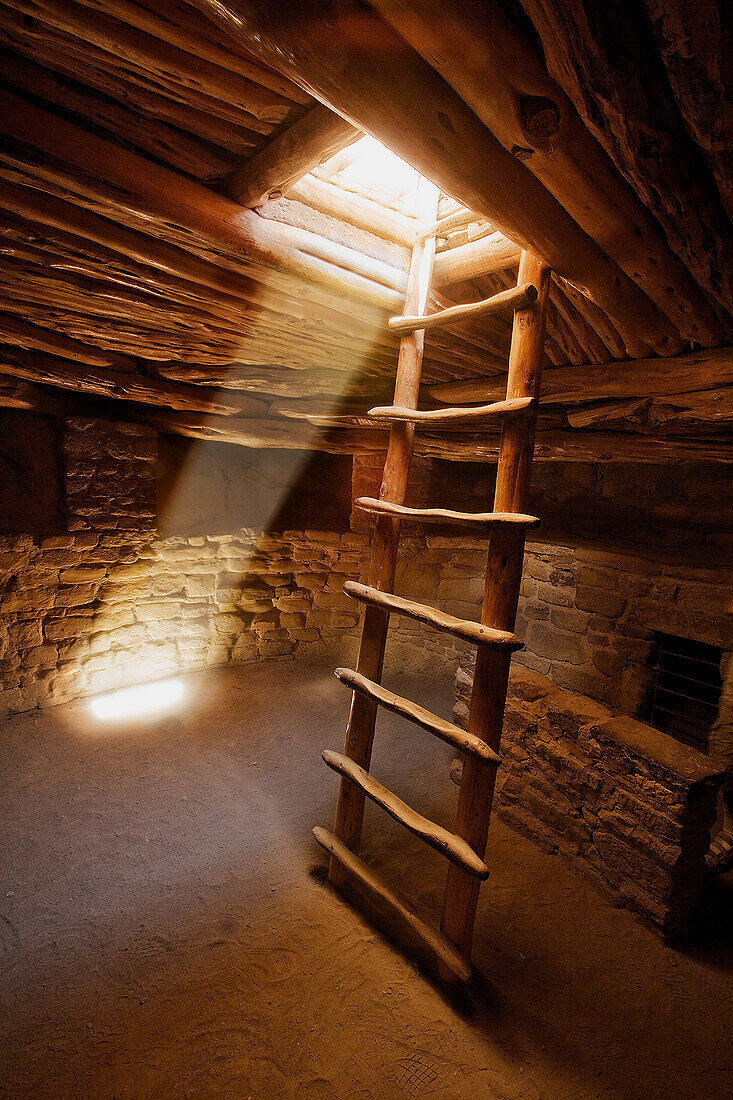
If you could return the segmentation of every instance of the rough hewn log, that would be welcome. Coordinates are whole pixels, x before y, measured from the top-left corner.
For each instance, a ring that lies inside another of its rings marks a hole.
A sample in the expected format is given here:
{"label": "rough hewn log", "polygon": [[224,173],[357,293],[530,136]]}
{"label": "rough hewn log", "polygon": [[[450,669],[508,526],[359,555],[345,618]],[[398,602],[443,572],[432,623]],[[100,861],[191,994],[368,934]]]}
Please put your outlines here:
{"label": "rough hewn log", "polygon": [[378,260],[391,268],[407,272],[409,265],[409,250],[370,232],[357,227],[347,221],[338,220],[291,198],[282,197],[267,202],[257,209],[257,213],[264,219],[283,223],[297,230],[302,230]]}
{"label": "rough hewn log", "polygon": [[471,970],[450,942],[437,931],[426,924],[380,879],[376,873],[332,833],[316,825],[312,833],[318,843],[343,869],[343,879],[339,888],[351,894],[359,908],[366,911],[377,924],[401,942],[407,939],[408,951],[426,959],[433,967],[438,966],[442,972],[446,969],[455,981],[467,982],[471,975]]}
{"label": "rough hewn log", "polygon": [[219,391],[208,391],[192,385],[170,383],[154,377],[150,378],[138,373],[122,373],[112,369],[7,347],[0,345],[0,371],[6,375],[33,382],[125,401],[161,406],[188,412],[202,412],[225,417],[261,417],[267,413],[269,403],[243,395],[222,400]]}
{"label": "rough hewn log", "polygon": [[471,874],[484,881],[489,875],[489,869],[483,860],[479,859],[466,842],[420,814],[382,784],[376,778],[347,756],[326,748],[322,753],[322,758],[327,765],[356,786],[411,833]]}
{"label": "rough hewn log", "polygon": [[413,423],[418,426],[427,426],[436,429],[458,429],[469,427],[477,428],[500,419],[507,420],[534,412],[536,403],[532,398],[505,398],[492,403],[471,408],[458,407],[435,410],[416,410],[394,406],[375,407],[369,410],[369,416],[377,420],[396,422]]}
{"label": "rough hewn log", "polygon": [[495,232],[472,243],[458,246],[439,253],[436,257],[434,285],[439,287],[462,281],[469,280],[518,265],[521,249],[500,232]]}
{"label": "rough hewn log", "polygon": [[0,375],[0,408],[7,408],[35,412],[47,415],[55,415],[67,411],[63,397],[13,377]]}
{"label": "rough hewn log", "polygon": [[337,668],[334,675],[350,689],[359,692],[383,707],[419,726],[460,751],[469,752],[486,762],[501,763],[501,757],[487,746],[478,738],[469,734],[459,727],[432,713],[417,703],[400,696],[353,670],[345,668]]}
{"label": "rough hewn log", "polygon": [[14,52],[101,93],[137,112],[144,118],[167,123],[240,157],[251,155],[264,141],[262,132],[269,134],[272,128],[269,123],[252,122],[252,116],[240,116],[234,121],[222,117],[218,104],[212,114],[212,101],[176,84],[174,73],[168,81],[155,81],[143,70],[131,65],[120,66],[115,56],[70,34],[66,34],[37,20],[24,17],[22,13],[3,8],[1,37],[8,50]]}
{"label": "rough hewn log", "polygon": [[416,225],[415,221],[372,200],[348,191],[334,184],[320,179],[314,175],[309,175],[288,188],[288,196],[324,214],[349,223],[363,230],[405,247],[410,247],[414,241]]}
{"label": "rough hewn log", "polygon": [[733,384],[722,388],[692,393],[642,398],[626,401],[606,402],[568,412],[568,421],[571,427],[583,429],[589,428],[612,431],[636,432],[669,436],[690,436],[729,435],[733,422]]}
{"label": "rough hewn log", "polygon": [[98,46],[113,56],[139,66],[148,73],[168,77],[173,73],[178,82],[196,94],[202,93],[214,102],[219,102],[224,111],[235,109],[231,116],[235,122],[238,115],[245,115],[271,126],[280,125],[293,107],[291,101],[253,81],[200,57],[194,63],[190,54],[167,41],[149,35],[101,10],[93,11],[72,0],[14,0],[14,7],[26,16],[37,17],[47,24]]}
{"label": "rough hewn log", "polygon": [[[57,163],[44,165],[44,169],[96,199],[101,195],[122,208],[127,205],[146,222],[152,221],[157,231],[170,222],[243,260],[266,265],[364,297],[378,306],[395,309],[407,280],[403,273],[310,234],[296,231],[280,223],[264,222],[258,215],[182,176],[116,146],[6,92],[0,90],[0,130],[16,141],[34,145]],[[2,156],[7,160],[12,156],[6,147]],[[76,175],[63,168],[68,163]]]}
{"label": "rough hewn log", "polygon": [[[439,219],[421,233],[425,236],[434,235],[439,238],[444,237],[453,231],[466,227],[479,220],[474,212],[465,208],[459,209]],[[483,223],[488,229],[490,231],[489,223]]]}
{"label": "rough hewn log", "polygon": [[[696,440],[655,437],[621,432],[583,431],[579,430],[538,432],[536,437],[535,462],[551,461],[592,463],[661,464],[690,461],[713,462],[733,462],[733,445],[726,439]],[[481,435],[470,441],[463,439],[458,447],[455,440],[444,437],[431,439],[421,438],[415,452],[420,456],[462,461],[496,463],[499,453],[499,437],[492,441]]]}
{"label": "rough hewn log", "polygon": [[463,526],[473,530],[477,533],[483,533],[492,528],[496,528],[506,524],[515,524],[526,527],[534,527],[539,525],[539,518],[519,513],[499,513],[493,512],[479,513],[459,512],[451,509],[439,508],[415,508],[368,497],[358,497],[354,502],[354,507],[374,515],[386,514],[396,516],[404,520],[410,520],[430,524]]}
{"label": "rough hewn log", "polygon": [[443,0],[409,0],[396,5],[392,0],[376,0],[374,5],[399,33],[449,82],[506,148],[530,169],[588,234],[640,286],[687,338],[711,347],[723,338],[723,327],[704,295],[666,242],[651,214],[616,171],[602,148],[586,128],[567,96],[548,74],[541,57],[508,20],[499,5],[470,0],[451,6]]}
{"label": "rough hewn log", "polygon": [[461,619],[431,607],[355,581],[346,581],[343,587],[344,593],[371,606],[403,615],[474,644],[496,649],[513,651],[523,648],[524,644],[510,631],[500,630],[469,620]]}
{"label": "rough hewn log", "polygon": [[[662,396],[716,389],[733,383],[733,347],[698,351],[678,358],[634,360],[604,364],[587,364],[549,369],[543,374],[543,402],[557,404],[580,404],[612,398]],[[483,379],[475,378],[428,387],[428,394],[440,403],[492,401],[502,399],[505,387],[501,378],[493,376]]]}
{"label": "rough hewn log", "polygon": [[642,341],[638,340],[631,343],[625,343],[609,317],[597,306],[569,283],[554,276],[556,283],[559,285],[578,311],[599,335],[610,352],[612,359],[622,359],[628,356],[635,358],[644,358],[650,356],[651,348]]}
{"label": "rough hewn log", "polygon": [[252,418],[214,417],[203,418],[183,413],[152,413],[145,416],[145,421],[162,431],[199,439],[231,443],[254,448],[272,448],[323,451],[336,454],[357,454],[384,450],[384,433],[375,431],[352,429],[325,431],[303,424],[297,425],[291,420]]}
{"label": "rough hewn log", "polygon": [[45,327],[32,324],[8,313],[2,312],[0,316],[0,343],[6,343],[23,349],[44,352],[80,363],[101,367],[112,367],[119,372],[131,372],[136,369],[134,361],[86,344]]}
{"label": "rough hewn log", "polygon": [[296,85],[271,69],[263,66],[241,53],[237,43],[227,36],[223,37],[221,31],[187,5],[179,3],[175,0],[135,0],[78,0],[82,5],[92,10],[114,16],[123,22],[176,46],[197,58],[202,58],[241,75],[264,87],[276,92],[294,102],[304,104],[310,102],[310,97]]}
{"label": "rough hewn log", "polygon": [[354,2],[330,1],[315,8],[305,3],[274,6],[265,0],[196,0],[194,5],[256,45],[259,58],[290,76],[348,119],[377,137],[442,188],[505,230],[518,244],[540,254],[552,268],[584,288],[629,331],[638,331],[658,351],[667,355],[681,348],[678,331],[639,288],[613,263],[526,168],[508,153],[441,77],[376,16]]}
{"label": "rough hewn log", "polygon": [[571,330],[580,344],[584,352],[583,361],[607,362],[614,358],[611,352],[597,332],[565,294],[563,281],[559,280],[553,283],[551,290],[551,298],[555,309],[562,317],[565,323]]}
{"label": "rough hewn log", "polygon": [[686,135],[648,24],[641,18],[637,0],[617,0],[612,5],[603,0],[520,0],[540,38],[549,71],[574,104],[580,116],[662,226],[671,244],[701,286],[730,310],[733,305],[733,259],[728,243],[732,230],[700,151]]}
{"label": "rough hewn log", "polygon": [[131,145],[167,163],[175,169],[202,180],[218,179],[229,173],[238,158],[162,121],[146,116],[106,97],[102,97],[76,83],[13,53],[2,52],[0,63],[5,81],[17,88],[77,114],[85,123],[106,130],[125,145]]}
{"label": "rough hewn log", "polygon": [[725,26],[725,5],[716,0],[697,0],[693,3],[676,0],[644,0],[644,5],[678,105],[691,134],[704,151],[718,186],[722,200],[729,217],[733,218],[733,60],[730,27]]}
{"label": "rough hewn log", "polygon": [[262,310],[263,298],[268,309],[281,312],[292,321],[304,324],[309,320],[323,322],[343,335],[344,330],[364,337],[373,345],[383,324],[383,313],[364,302],[356,309],[350,300],[329,295],[326,305],[315,287],[306,302],[286,290],[282,282],[275,282],[276,290],[269,292],[239,271],[232,270],[147,234],[116,223],[80,207],[33,189],[17,186],[0,180],[0,201],[6,209],[15,211],[32,225],[44,227],[44,238],[49,235],[54,239],[60,231],[64,245],[69,241],[78,248],[83,242],[93,242],[101,247],[101,260],[113,269],[122,261],[121,269],[129,275],[134,272],[142,283],[149,283],[164,292],[183,291],[188,283],[192,293],[212,299],[207,291],[216,291],[219,301],[232,317],[242,318],[248,302]]}
{"label": "rough hewn log", "polygon": [[304,175],[333,154],[357,140],[362,133],[326,107],[319,104],[291,125],[241,166],[224,182],[224,192],[245,207],[257,207],[270,198],[278,198]]}

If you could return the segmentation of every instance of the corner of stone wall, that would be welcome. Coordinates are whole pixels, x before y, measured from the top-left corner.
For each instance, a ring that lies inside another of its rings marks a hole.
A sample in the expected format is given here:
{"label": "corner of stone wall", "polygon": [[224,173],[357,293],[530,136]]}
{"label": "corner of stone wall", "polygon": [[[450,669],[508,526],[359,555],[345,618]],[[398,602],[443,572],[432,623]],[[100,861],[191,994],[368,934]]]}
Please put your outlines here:
{"label": "corner of stone wall", "polygon": [[[717,794],[723,776],[702,754],[629,717],[616,715],[603,703],[560,688],[542,674],[513,663],[502,738],[503,760],[497,780],[497,814],[511,827],[560,857],[614,900],[635,911],[671,937],[683,936],[691,929],[702,890],[710,828],[715,819]],[[472,653],[463,657],[456,680],[455,722],[466,727],[475,660]]]}

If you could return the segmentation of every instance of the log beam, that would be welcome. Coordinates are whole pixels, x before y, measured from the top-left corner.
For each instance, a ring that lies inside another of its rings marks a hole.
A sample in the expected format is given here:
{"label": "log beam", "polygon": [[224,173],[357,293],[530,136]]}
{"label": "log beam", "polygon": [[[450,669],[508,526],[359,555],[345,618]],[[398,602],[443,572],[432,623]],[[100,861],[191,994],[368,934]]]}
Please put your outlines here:
{"label": "log beam", "polygon": [[495,232],[479,240],[451,248],[436,254],[434,286],[438,287],[473,279],[518,265],[522,250],[501,232]]}
{"label": "log beam", "polygon": [[[16,142],[33,146],[51,160],[36,172],[46,173],[95,202],[101,199],[113,208],[132,210],[141,223],[156,229],[179,227],[192,247],[204,241],[234,260],[269,267],[329,286],[340,293],[351,293],[384,308],[395,310],[406,284],[406,273],[312,234],[274,222],[268,222],[228,198],[76,126],[4,90],[0,92],[0,131]],[[3,151],[3,160],[15,159],[7,146]]]}
{"label": "log beam", "polygon": [[541,256],[553,269],[583,288],[628,331],[640,333],[660,354],[674,354],[683,346],[677,329],[632,280],[598,247],[533,175],[508,152],[442,78],[378,16],[352,0],[327,0],[316,9],[304,3],[273,6],[268,0],[195,0],[195,5],[257,51],[258,58],[291,78],[358,126],[377,137],[442,189],[504,229],[517,244]]}
{"label": "log beam", "polygon": [[318,104],[270,142],[260,151],[238,168],[224,183],[223,191],[243,206],[250,208],[259,206],[269,199],[278,198],[303,176],[332,155],[356,141],[362,135],[360,131],[324,106]]}
{"label": "log beam", "polygon": [[[733,306],[733,257],[728,244],[732,230],[700,150],[686,132],[665,71],[656,50],[651,28],[644,20],[637,0],[616,0],[612,5],[603,0],[520,0],[538,35],[550,74],[570,98],[583,121],[661,225],[670,244],[700,284],[729,311]],[[700,22],[702,36],[710,43],[715,26],[707,24],[705,10],[697,3],[685,6]],[[680,27],[675,17],[675,36]]]}
{"label": "log beam", "polygon": [[113,399],[164,407],[185,412],[204,413],[224,417],[261,417],[267,414],[269,403],[249,396],[232,394],[223,399],[219,390],[208,392],[203,388],[182,383],[172,383],[138,373],[125,373],[104,367],[19,349],[0,346],[0,370],[3,374],[26,381]]}
{"label": "log beam", "polygon": [[301,179],[288,189],[288,197],[304,204],[326,215],[348,223],[370,233],[404,247],[410,247],[414,244],[417,222],[405,215],[384,206],[372,199],[347,191],[337,185],[321,179],[313,174]]}
{"label": "log beam", "polygon": [[520,159],[572,216],[574,220],[643,289],[686,338],[710,346],[721,342],[724,328],[703,293],[666,242],[656,222],[628,184],[617,173],[604,150],[587,129],[568,97],[549,75],[541,55],[518,32],[498,5],[472,0],[448,7],[443,0],[410,0],[396,5],[392,0],[375,0],[374,5],[388,22],[436,69],[476,113],[507,150]]}
{"label": "log beam", "polygon": [[[615,398],[637,398],[711,390],[733,384],[733,348],[704,349],[684,356],[661,360],[652,358],[600,364],[590,363],[547,369],[543,376],[543,403],[574,405]],[[505,383],[501,375],[482,378],[473,378],[429,386],[426,391],[436,401],[447,404],[496,401],[504,396]]]}

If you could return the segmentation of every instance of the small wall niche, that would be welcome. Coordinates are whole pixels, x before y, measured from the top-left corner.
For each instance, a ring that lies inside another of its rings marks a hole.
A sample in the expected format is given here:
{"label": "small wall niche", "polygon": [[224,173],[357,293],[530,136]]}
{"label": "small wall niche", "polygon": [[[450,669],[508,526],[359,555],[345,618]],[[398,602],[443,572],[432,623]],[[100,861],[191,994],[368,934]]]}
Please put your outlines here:
{"label": "small wall niche", "polygon": [[1,410],[0,415],[0,533],[32,535],[36,537],[45,537],[64,531],[62,494],[59,465],[56,423],[52,418],[34,416],[21,411]]}
{"label": "small wall niche", "polygon": [[722,685],[720,666],[723,650],[717,646],[656,631],[650,662],[652,671],[648,700],[644,706],[642,716],[657,729],[704,752],[708,752],[708,740],[710,729],[717,715]]}

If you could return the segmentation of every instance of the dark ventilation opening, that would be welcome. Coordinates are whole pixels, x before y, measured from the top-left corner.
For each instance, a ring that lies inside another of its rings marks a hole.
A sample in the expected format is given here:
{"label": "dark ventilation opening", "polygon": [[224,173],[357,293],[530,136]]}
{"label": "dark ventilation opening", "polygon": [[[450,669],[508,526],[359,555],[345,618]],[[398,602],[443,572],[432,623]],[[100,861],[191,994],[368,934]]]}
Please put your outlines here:
{"label": "dark ventilation opening", "polygon": [[651,725],[702,751],[707,753],[709,732],[717,714],[722,685],[720,666],[723,651],[720,647],[657,632],[652,656],[653,676],[646,718]]}

